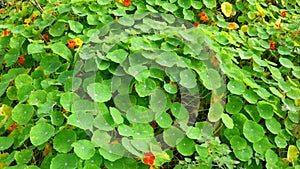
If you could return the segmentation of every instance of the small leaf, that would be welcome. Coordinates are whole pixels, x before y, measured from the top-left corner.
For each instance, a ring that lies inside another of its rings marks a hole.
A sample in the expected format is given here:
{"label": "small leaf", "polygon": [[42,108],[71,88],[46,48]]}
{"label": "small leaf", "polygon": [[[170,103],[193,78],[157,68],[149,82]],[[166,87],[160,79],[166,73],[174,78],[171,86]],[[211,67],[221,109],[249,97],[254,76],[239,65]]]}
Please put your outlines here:
{"label": "small leaf", "polygon": [[76,33],[80,33],[82,30],[83,29],[83,25],[79,22],[72,20],[68,20],[69,25],[70,29]]}
{"label": "small leaf", "polygon": [[111,107],[109,108],[110,112],[110,113],[113,119],[116,124],[122,124],[124,120],[122,116],[122,115],[119,110],[113,107]]}
{"label": "small leaf", "polygon": [[171,67],[175,65],[178,61],[178,55],[174,52],[164,52],[158,56],[156,60],[157,63],[163,66]]}
{"label": "small leaf", "polygon": [[228,84],[227,85],[228,90],[233,94],[240,95],[244,93],[242,92],[244,92],[246,88],[243,82],[242,81],[234,80],[230,80]]}
{"label": "small leaf", "polygon": [[12,147],[13,142],[14,144],[14,139],[13,138],[8,136],[9,137],[4,136],[6,137],[0,137],[0,151],[1,151],[8,149],[11,145]]}
{"label": "small leaf", "polygon": [[186,9],[190,8],[191,6],[192,0],[178,0],[178,5],[183,8]]}
{"label": "small leaf", "polygon": [[57,151],[61,153],[68,153],[72,148],[72,143],[76,141],[76,133],[73,131],[69,129],[68,129],[60,131],[58,134],[56,134],[53,140],[53,148]]}
{"label": "small leaf", "polygon": [[28,54],[32,54],[43,53],[44,51],[44,45],[43,44],[33,43],[31,44],[29,44],[27,48]]}
{"label": "small leaf", "polygon": [[128,54],[124,49],[117,49],[119,50],[114,50],[114,51],[107,54],[106,57],[114,62],[119,63],[123,63],[121,62],[125,61],[126,58]]}
{"label": "small leaf", "polygon": [[164,112],[166,108],[167,100],[165,93],[161,90],[157,89],[158,90],[155,90],[151,93],[150,98],[149,107],[154,111],[152,112],[159,113]]}
{"label": "small leaf", "polygon": [[30,150],[22,149],[24,150],[18,151],[16,152],[14,156],[14,159],[15,157],[17,163],[20,164],[25,164],[29,162],[32,158],[33,156],[33,152]]}
{"label": "small leaf", "polygon": [[32,117],[34,113],[34,109],[33,106],[26,104],[20,104],[16,105],[12,111],[12,119],[18,123],[18,124],[23,125],[27,124],[30,120]]}
{"label": "small leaf", "polygon": [[66,46],[60,42],[58,43],[54,43],[56,44],[51,45],[51,48],[53,52],[54,53],[60,56],[65,59],[69,62],[71,62],[72,57],[72,53],[71,52],[67,47],[68,46]]}
{"label": "small leaf", "polygon": [[237,96],[233,95],[230,95],[228,98],[228,103],[226,105],[226,112],[230,113],[231,114],[236,114],[240,112],[243,107],[243,102],[241,98]]}
{"label": "small leaf", "polygon": [[243,126],[243,133],[244,135],[247,139],[248,140],[253,143],[260,141],[264,136],[265,135],[265,131],[264,131],[263,127],[256,123],[256,122],[248,120],[248,121],[245,122]]}
{"label": "small leaf", "polygon": [[164,141],[170,146],[174,147],[175,146],[184,138],[184,136],[183,132],[179,129],[175,127],[171,126],[171,127],[164,131],[163,134]]}
{"label": "small leaf", "polygon": [[132,107],[126,112],[126,116],[129,121],[133,123],[148,123],[154,120],[154,116],[153,112],[149,109],[145,107],[137,105],[136,105]]}
{"label": "small leaf", "polygon": [[94,156],[95,152],[95,149],[93,144],[88,140],[80,140],[78,141],[73,143],[72,146],[74,147],[74,151],[77,156],[84,160],[87,160]]}
{"label": "small leaf", "polygon": [[156,117],[156,121],[158,125],[162,128],[168,128],[172,125],[173,121],[171,117],[168,113],[162,112],[164,113],[162,113],[158,116]]}
{"label": "small leaf", "polygon": [[35,146],[38,146],[48,141],[54,134],[54,127],[52,125],[45,123],[40,123],[31,128],[30,135],[30,139],[31,143]]}
{"label": "small leaf", "polygon": [[267,163],[276,164],[278,161],[278,157],[276,153],[270,149],[268,150],[267,150],[265,155],[266,161]]}
{"label": "small leaf", "polygon": [[237,158],[242,161],[249,161],[253,155],[253,151],[251,147],[252,146],[246,145],[248,146],[244,149],[238,150],[233,150],[234,153]]}
{"label": "small leaf", "polygon": [[193,73],[194,72],[188,69],[185,70],[180,72],[180,83],[179,81],[180,85],[182,85],[184,87],[189,89],[190,88],[194,88],[197,84],[196,79]]}
{"label": "small leaf", "polygon": [[280,64],[287,68],[293,68],[294,66],[292,62],[291,60],[290,62],[290,60],[286,58],[280,57],[279,60]]}
{"label": "small leaf", "polygon": [[33,80],[32,77],[27,74],[21,74],[17,76],[15,80],[15,85],[17,89],[19,89],[23,86],[27,85],[31,85],[33,84]]}
{"label": "small leaf", "polygon": [[228,2],[223,2],[221,6],[221,9],[223,13],[226,17],[230,17],[230,16],[232,12],[232,4]]}
{"label": "small leaf", "polygon": [[177,93],[177,86],[173,84],[164,84],[164,88],[168,93],[173,94]]}
{"label": "small leaf", "polygon": [[203,81],[203,85],[208,89],[211,90],[219,88],[221,85],[221,78],[218,72],[214,69],[210,69],[212,68],[208,69],[204,69],[203,71],[201,71],[199,75],[201,80]]}
{"label": "small leaf", "polygon": [[203,4],[208,8],[211,9],[215,7],[216,7],[216,0],[203,0]]}
{"label": "small leaf", "polygon": [[60,168],[64,167],[62,168],[72,169],[76,169],[77,167],[78,158],[77,158],[75,154],[57,154],[51,161],[50,169],[56,169]]}
{"label": "small leaf", "polygon": [[231,129],[235,126],[234,125],[233,121],[228,114],[224,114],[224,113],[221,115],[222,121],[225,125],[227,128]]}
{"label": "small leaf", "polygon": [[277,147],[281,148],[285,148],[287,146],[287,142],[286,141],[282,136],[278,135],[277,135],[274,140],[275,140],[275,142],[277,146]]}
{"label": "small leaf", "polygon": [[208,117],[209,121],[214,122],[216,122],[221,119],[222,115],[224,111],[224,108],[222,104],[218,102],[215,102],[209,109]]}
{"label": "small leaf", "polygon": [[102,147],[103,147],[110,143],[112,138],[106,131],[98,130],[97,130],[93,132],[93,135],[91,139],[94,144],[95,142],[95,145]]}
{"label": "small leaf", "polygon": [[272,118],[274,113],[274,109],[272,105],[269,103],[264,101],[260,101],[259,103],[258,101],[257,108],[259,113],[262,118],[266,119],[270,119]]}
{"label": "small leaf", "polygon": [[105,102],[110,100],[112,96],[110,87],[107,86],[107,85],[99,83],[93,83],[87,86],[87,92],[92,99],[97,102]]}
{"label": "small leaf", "polygon": [[281,126],[280,122],[273,117],[269,119],[268,119],[265,121],[267,129],[272,133],[275,134],[279,134],[279,133],[281,130]]}
{"label": "small leaf", "polygon": [[177,150],[178,150],[178,152],[184,156],[189,156],[193,154],[195,150],[195,144],[193,140],[185,137],[185,138],[180,141],[176,146]]}
{"label": "small leaf", "polygon": [[66,27],[66,24],[62,22],[56,22],[55,24],[50,27],[49,31],[50,35],[55,36],[53,37],[57,37],[63,35],[64,32]]}
{"label": "small leaf", "polygon": [[237,135],[234,135],[230,140],[230,144],[233,150],[242,150],[247,148],[247,141],[243,138]]}

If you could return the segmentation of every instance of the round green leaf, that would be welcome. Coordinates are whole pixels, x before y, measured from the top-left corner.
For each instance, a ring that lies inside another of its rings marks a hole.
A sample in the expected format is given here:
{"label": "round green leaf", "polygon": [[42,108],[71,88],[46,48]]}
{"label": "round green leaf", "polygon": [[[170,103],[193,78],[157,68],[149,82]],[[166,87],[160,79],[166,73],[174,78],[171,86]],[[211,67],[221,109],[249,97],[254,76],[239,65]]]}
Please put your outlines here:
{"label": "round green leaf", "polygon": [[239,150],[246,149],[247,147],[247,141],[243,138],[237,135],[235,135],[230,139],[230,143],[233,150]]}
{"label": "round green leaf", "polygon": [[68,130],[63,130],[61,131],[54,137],[53,142],[53,148],[57,151],[61,153],[68,153],[72,148],[72,143],[75,142],[76,138],[76,133],[74,131],[67,129]]}
{"label": "round green leaf", "polygon": [[92,142],[101,147],[102,147],[110,143],[111,140],[111,136],[105,131],[99,130],[97,130],[93,132],[93,135],[91,141],[92,139]]}
{"label": "round green leaf", "polygon": [[251,146],[247,145],[248,146],[244,149],[240,150],[236,150],[234,149],[233,151],[235,155],[239,160],[244,161],[249,161],[251,158],[253,154],[253,152]]}
{"label": "round green leaf", "polygon": [[69,62],[71,62],[71,61],[73,57],[71,52],[69,48],[65,45],[60,42],[58,43],[54,43],[56,44],[51,45],[51,49],[53,52],[54,53],[60,56],[65,59]]}
{"label": "round green leaf", "polygon": [[136,85],[136,90],[139,96],[142,97],[148,96],[152,93],[156,86],[156,85],[155,81],[149,78],[141,82],[138,82]]}
{"label": "round green leaf", "polygon": [[125,16],[119,18],[118,21],[121,25],[127,26],[131,26],[134,25],[135,22],[133,17],[129,15],[125,15]]}
{"label": "round green leaf", "polygon": [[217,5],[216,0],[203,0],[203,4],[208,8],[211,9],[215,7],[216,7],[216,3]]}
{"label": "round green leaf", "polygon": [[28,102],[30,105],[34,105],[38,106],[46,102],[47,98],[47,92],[43,90],[39,90],[32,92],[30,96],[29,97]]}
{"label": "round green leaf", "polygon": [[6,94],[9,99],[12,100],[17,100],[17,88],[15,86],[12,86],[8,87]]}
{"label": "round green leaf", "polygon": [[120,113],[118,109],[112,107],[108,108],[110,109],[110,112],[113,119],[116,124],[122,124],[124,120],[121,113]]}
{"label": "round green leaf", "polygon": [[66,23],[62,22],[56,22],[55,24],[50,27],[49,31],[50,35],[57,37],[57,36],[61,36],[64,32],[66,27]]}
{"label": "round green leaf", "polygon": [[32,158],[33,156],[33,152],[30,150],[23,149],[25,150],[17,151],[14,156],[14,157],[17,163],[20,164],[25,164],[29,162]]}
{"label": "round green leaf", "polygon": [[258,101],[257,108],[259,113],[262,118],[266,119],[270,119],[272,118],[274,113],[274,109],[272,105],[269,103],[264,101],[260,101],[259,103]]}
{"label": "round green leaf", "polygon": [[0,151],[1,151],[8,149],[11,145],[12,147],[13,142],[14,144],[14,139],[11,137],[0,137]]}
{"label": "round green leaf", "polygon": [[277,146],[277,147],[281,148],[285,148],[287,145],[287,143],[285,139],[281,136],[277,135],[275,138],[275,142]]}
{"label": "round green leaf", "polygon": [[145,107],[137,105],[136,105],[132,107],[126,112],[126,116],[129,121],[133,123],[148,123],[154,120],[154,116],[153,112],[149,109]]}
{"label": "round green leaf", "polygon": [[246,88],[243,82],[242,81],[234,80],[230,80],[228,84],[227,85],[228,90],[233,94],[240,95],[244,93],[242,92],[244,92]]}
{"label": "round green leaf", "polygon": [[123,63],[121,62],[125,61],[126,58],[128,54],[124,49],[117,49],[119,50],[114,50],[114,51],[107,54],[106,57],[114,62],[119,63]]}
{"label": "round green leaf", "polygon": [[73,143],[72,146],[74,147],[74,151],[77,156],[84,160],[87,160],[94,156],[95,152],[95,148],[93,144],[88,140],[80,140],[78,141]]}
{"label": "round green leaf", "polygon": [[279,121],[274,118],[269,118],[271,119],[268,119],[265,121],[267,129],[272,133],[275,134],[279,134],[281,130],[281,125]]}
{"label": "round green leaf", "polygon": [[248,140],[253,143],[254,143],[261,140],[264,136],[265,135],[265,131],[264,131],[263,127],[256,123],[256,122],[248,120],[248,121],[245,122],[243,126],[243,133],[244,135],[247,139]]}
{"label": "round green leaf", "polygon": [[258,98],[257,94],[253,91],[248,89],[246,89],[243,94],[243,98],[245,98],[248,102],[252,104],[256,104],[258,99]]}
{"label": "round green leaf", "polygon": [[181,85],[186,88],[194,88],[197,84],[196,79],[193,73],[194,72],[188,69],[185,70],[180,72],[180,83],[179,81],[180,85]]}
{"label": "round green leaf", "polygon": [[30,85],[25,85],[21,87],[20,87],[17,92],[17,97],[20,102],[23,102],[27,100],[32,92],[34,91],[34,86]]}
{"label": "round green leaf", "polygon": [[223,112],[224,112],[224,108],[222,104],[218,102],[214,102],[216,103],[213,103],[209,109],[208,116],[209,121],[214,122],[215,122],[221,119]]}
{"label": "round green leaf", "polygon": [[219,72],[214,69],[203,69],[205,70],[201,71],[199,75],[201,80],[203,81],[203,85],[208,89],[211,90],[219,88],[221,85],[221,78],[219,74]]}
{"label": "round green leaf", "polygon": [[165,94],[162,90],[156,89],[158,90],[155,90],[151,93],[150,98],[149,107],[154,111],[152,112],[159,113],[164,112],[166,108],[167,100]]}
{"label": "round green leaf", "polygon": [[33,79],[31,78],[32,77],[26,74],[21,74],[17,76],[15,80],[15,85],[17,89],[19,89],[23,86],[28,85],[32,85],[33,83]]}
{"label": "round green leaf", "polygon": [[122,145],[118,143],[119,144],[111,144],[106,147],[100,148],[99,151],[100,155],[104,157],[106,159],[110,161],[115,161],[123,157],[124,155],[125,149]]}
{"label": "round green leaf", "polygon": [[228,103],[226,105],[226,112],[230,113],[231,114],[235,114],[240,112],[243,107],[243,102],[241,98],[237,96],[233,95],[230,95],[228,98]]}
{"label": "round green leaf", "polygon": [[253,150],[254,148],[255,152],[262,154],[263,154],[269,149],[274,147],[269,141],[268,137],[265,137],[259,141],[254,143],[253,146]]}
{"label": "round green leaf", "polygon": [[48,141],[54,134],[54,127],[52,125],[45,123],[40,123],[31,128],[30,135],[30,139],[31,143],[35,146],[38,146]]}
{"label": "round green leaf", "polygon": [[166,91],[171,94],[173,94],[177,93],[177,86],[172,84],[164,84],[164,86],[163,86],[165,90]]}
{"label": "round green leaf", "polygon": [[165,1],[162,5],[162,8],[167,11],[172,12],[176,11],[178,8],[175,4],[170,3],[166,2]]}
{"label": "round green leaf", "polygon": [[166,143],[167,144],[172,147],[176,146],[184,137],[184,136],[183,132],[179,129],[175,127],[171,126],[171,127],[167,129],[163,132],[163,136],[164,140]]}
{"label": "round green leaf", "polygon": [[276,153],[270,149],[269,148],[266,152],[265,157],[267,163],[276,164],[278,160],[278,157]]}
{"label": "round green leaf", "polygon": [[291,50],[288,48],[283,46],[279,46],[278,49],[278,53],[282,55],[290,55],[291,54]]}
{"label": "round green leaf", "polygon": [[162,53],[157,57],[156,62],[161,65],[164,66],[171,67],[175,65],[178,61],[178,57],[177,53],[173,52],[164,52]]}
{"label": "round green leaf", "polygon": [[80,33],[82,30],[83,29],[83,25],[79,22],[72,20],[68,20],[69,25],[70,29],[76,33]]}
{"label": "round green leaf", "polygon": [[43,68],[44,72],[46,75],[49,74],[56,72],[61,66],[62,64],[59,59],[58,56],[54,55],[47,55],[43,57],[40,63],[41,67]]}
{"label": "round green leaf", "polygon": [[158,125],[162,128],[168,128],[172,125],[173,121],[171,117],[168,113],[162,112],[164,113],[162,113],[158,116],[156,117],[156,121]]}
{"label": "round green leaf", "polygon": [[234,125],[233,121],[228,114],[224,114],[224,113],[221,115],[222,121],[225,125],[227,128],[231,129],[235,126]]}
{"label": "round green leaf", "polygon": [[50,169],[66,168],[67,169],[76,169],[77,167],[78,158],[77,158],[75,154],[57,154],[51,161]]}
{"label": "round green leaf", "polygon": [[87,91],[87,92],[92,99],[97,102],[105,102],[110,100],[112,96],[110,87],[104,84],[98,83],[93,83],[89,85],[88,84]]}
{"label": "round green leaf", "polygon": [[280,57],[279,60],[280,64],[285,67],[288,68],[293,68],[294,66],[292,62],[291,60],[290,62],[290,60],[286,58]]}
{"label": "round green leaf", "polygon": [[23,125],[27,124],[30,120],[32,117],[34,113],[34,109],[33,106],[26,104],[20,104],[16,105],[12,111],[12,119],[18,123],[18,124]]}
{"label": "round green leaf", "polygon": [[188,138],[185,138],[181,140],[176,146],[177,149],[179,153],[183,155],[184,156],[189,156],[193,154],[195,150],[195,144],[193,140]]}
{"label": "round green leaf", "polygon": [[183,8],[186,9],[190,8],[191,6],[192,0],[178,0],[178,5]]}
{"label": "round green leaf", "polygon": [[189,113],[185,106],[178,102],[174,102],[171,106],[171,111],[174,116],[178,119],[187,119],[189,117]]}

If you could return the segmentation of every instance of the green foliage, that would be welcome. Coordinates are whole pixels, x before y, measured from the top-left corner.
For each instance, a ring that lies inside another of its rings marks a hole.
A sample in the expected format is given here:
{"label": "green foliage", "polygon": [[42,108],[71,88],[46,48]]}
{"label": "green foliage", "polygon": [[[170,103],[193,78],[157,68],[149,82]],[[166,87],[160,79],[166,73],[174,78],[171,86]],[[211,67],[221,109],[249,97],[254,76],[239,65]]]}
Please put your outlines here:
{"label": "green foliage", "polygon": [[[0,3],[0,63],[0,168],[85,168],[150,168],[191,168],[299,168],[299,155],[300,65],[300,25],[300,0],[271,1],[253,0],[244,1],[204,0],[171,0],[167,1],[153,0],[138,1],[108,0],[51,0],[29,1],[7,0],[7,5]],[[148,152],[153,153],[154,161],[149,163],[145,157]]]}

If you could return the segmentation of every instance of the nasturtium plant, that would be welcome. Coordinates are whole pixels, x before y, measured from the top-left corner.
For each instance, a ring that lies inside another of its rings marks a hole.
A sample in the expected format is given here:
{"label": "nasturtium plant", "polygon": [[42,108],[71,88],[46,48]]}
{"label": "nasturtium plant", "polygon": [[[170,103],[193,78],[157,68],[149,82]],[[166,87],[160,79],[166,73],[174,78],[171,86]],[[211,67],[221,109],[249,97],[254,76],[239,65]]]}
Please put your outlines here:
{"label": "nasturtium plant", "polygon": [[1,0],[0,5],[0,123],[0,168],[81,168],[85,169],[102,168],[251,168],[299,168],[299,150],[300,70],[299,66],[300,36],[300,4],[299,0],[271,1],[254,0],[240,1],[212,0],[171,0],[167,1],[153,0],[138,1],[128,0],[83,0],[41,0],[37,1]]}

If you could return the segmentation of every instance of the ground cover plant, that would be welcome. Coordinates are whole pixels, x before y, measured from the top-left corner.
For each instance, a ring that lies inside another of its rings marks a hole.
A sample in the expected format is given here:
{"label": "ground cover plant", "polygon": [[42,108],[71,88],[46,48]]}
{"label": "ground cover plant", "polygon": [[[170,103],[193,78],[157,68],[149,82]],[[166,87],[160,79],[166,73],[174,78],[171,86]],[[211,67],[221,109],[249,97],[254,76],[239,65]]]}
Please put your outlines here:
{"label": "ground cover plant", "polygon": [[71,169],[80,168],[87,169],[106,168],[110,169],[145,168],[179,168],[300,168],[299,160],[300,138],[299,131],[300,87],[300,0],[238,0],[234,1],[216,0],[31,0],[7,0],[0,2],[0,108],[0,168],[15,169],[57,169],[62,168]]}

